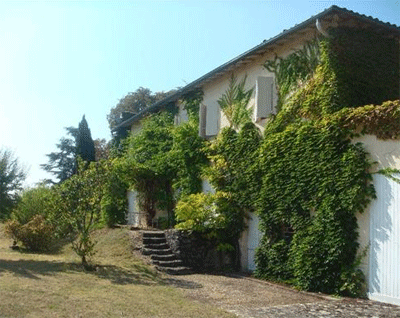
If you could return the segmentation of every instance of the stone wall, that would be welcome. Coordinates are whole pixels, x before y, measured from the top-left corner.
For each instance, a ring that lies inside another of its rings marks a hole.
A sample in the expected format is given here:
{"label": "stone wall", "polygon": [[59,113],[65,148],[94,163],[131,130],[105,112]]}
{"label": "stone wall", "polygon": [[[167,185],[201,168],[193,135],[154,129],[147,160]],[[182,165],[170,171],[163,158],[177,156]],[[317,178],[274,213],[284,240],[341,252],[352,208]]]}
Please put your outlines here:
{"label": "stone wall", "polygon": [[227,253],[219,251],[217,251],[217,244],[215,240],[206,238],[201,233],[179,230],[172,230],[165,230],[165,235],[168,243],[171,249],[182,261],[184,266],[186,266],[200,272],[221,270],[232,263],[231,259]]}

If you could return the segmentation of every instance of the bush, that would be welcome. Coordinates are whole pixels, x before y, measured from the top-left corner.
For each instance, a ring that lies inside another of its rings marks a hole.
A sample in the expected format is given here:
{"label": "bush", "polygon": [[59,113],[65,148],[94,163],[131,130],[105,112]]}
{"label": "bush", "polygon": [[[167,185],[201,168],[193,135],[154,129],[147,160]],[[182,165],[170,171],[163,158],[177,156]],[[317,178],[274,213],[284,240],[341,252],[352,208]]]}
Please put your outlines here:
{"label": "bush", "polygon": [[17,221],[23,225],[29,222],[34,216],[39,215],[47,216],[52,213],[55,207],[54,200],[54,196],[55,194],[53,189],[42,186],[37,187],[29,189],[24,191],[19,202],[17,206],[14,210],[11,216],[12,219]]}
{"label": "bush", "polygon": [[218,192],[216,194],[204,193],[192,194],[180,200],[177,204],[175,212],[176,219],[178,223],[176,226],[177,229],[191,230],[201,232],[206,232],[212,230],[220,229],[224,227],[225,219],[223,215],[218,212],[217,205],[217,201],[220,201],[227,194]]}
{"label": "bush", "polygon": [[17,242],[21,242],[27,250],[32,251],[39,252],[48,251],[52,249],[54,240],[54,228],[51,224],[47,223],[45,217],[42,215],[35,215],[30,221],[23,225],[16,220],[11,220],[5,223],[5,233]]}

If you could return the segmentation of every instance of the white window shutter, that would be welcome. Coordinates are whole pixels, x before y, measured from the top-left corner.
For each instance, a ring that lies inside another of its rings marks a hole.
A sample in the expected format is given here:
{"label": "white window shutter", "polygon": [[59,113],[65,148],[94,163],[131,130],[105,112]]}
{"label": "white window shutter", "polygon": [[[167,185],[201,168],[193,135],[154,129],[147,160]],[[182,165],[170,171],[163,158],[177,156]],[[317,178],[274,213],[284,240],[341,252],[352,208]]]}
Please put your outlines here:
{"label": "white window shutter", "polygon": [[204,104],[200,104],[199,117],[199,136],[204,137],[206,137],[206,132],[207,114],[207,108]]}
{"label": "white window shutter", "polygon": [[179,115],[177,113],[174,117],[174,125],[177,125],[175,126],[179,125],[180,121],[179,119]]}
{"label": "white window shutter", "polygon": [[257,78],[256,85],[255,104],[254,113],[255,121],[259,121],[257,120],[268,117],[269,114],[274,113],[274,105],[276,99],[274,95],[275,94],[274,87],[274,77],[261,77],[261,76]]}

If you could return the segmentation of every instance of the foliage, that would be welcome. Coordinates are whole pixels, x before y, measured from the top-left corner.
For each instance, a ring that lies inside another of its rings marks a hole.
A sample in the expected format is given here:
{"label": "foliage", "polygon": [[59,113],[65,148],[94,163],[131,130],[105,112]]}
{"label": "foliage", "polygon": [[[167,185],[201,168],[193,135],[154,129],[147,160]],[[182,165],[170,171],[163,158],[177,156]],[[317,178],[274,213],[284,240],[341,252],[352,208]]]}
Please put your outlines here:
{"label": "foliage", "polygon": [[196,90],[184,96],[182,101],[183,103],[184,108],[187,112],[189,119],[198,123],[199,121],[199,117],[200,105],[203,99],[204,94],[202,90]]}
{"label": "foliage", "polygon": [[167,210],[169,219],[173,219],[173,209],[175,204],[174,191],[179,196],[183,194],[191,194],[201,190],[201,181],[200,177],[201,167],[206,161],[205,155],[202,150],[203,142],[198,135],[195,122],[184,123],[179,126],[173,126],[173,118],[171,114],[166,112],[152,115],[143,120],[142,130],[137,134],[130,136],[127,141],[127,150],[124,158],[126,181],[130,186],[135,188],[139,192],[141,206],[148,215],[147,223],[150,225],[157,208]]}
{"label": "foliage", "polygon": [[121,120],[121,115],[124,113],[130,113],[132,116],[139,113],[154,103],[163,99],[174,92],[174,90],[167,92],[158,92],[153,94],[150,89],[141,87],[140,87],[134,92],[129,93],[121,99],[119,101],[116,106],[112,108],[107,116],[110,128],[114,128]]}
{"label": "foliage", "polygon": [[154,217],[156,212],[157,207],[165,209],[172,214],[173,197],[172,192],[172,179],[174,174],[173,163],[169,156],[173,143],[173,137],[171,131],[173,127],[173,117],[169,114],[165,112],[157,115],[152,115],[143,120],[143,125],[141,131],[137,134],[131,135],[127,141],[127,151],[125,155],[127,182],[137,190],[140,196],[140,203],[142,207],[147,213],[147,221],[149,225]]}
{"label": "foliage", "polygon": [[6,149],[0,149],[0,219],[4,219],[8,217],[12,209],[16,205],[18,198],[18,194],[22,187],[22,183],[25,179],[26,173],[24,169],[20,164],[18,160],[10,150]]}
{"label": "foliage", "polygon": [[80,124],[79,122],[78,130],[76,138],[76,155],[80,157],[84,161],[88,163],[95,161],[95,148],[94,144],[89,127],[84,114]]}
{"label": "foliage", "polygon": [[398,80],[400,76],[400,53],[397,40],[393,38],[382,36],[382,34],[372,29],[351,29],[343,27],[332,29],[331,34],[326,43],[327,47],[328,58],[336,75],[337,81],[337,89],[342,107],[356,107],[371,104],[381,104],[385,101],[399,99],[400,89],[398,84]]}
{"label": "foliage", "polygon": [[192,194],[181,199],[177,204],[175,212],[176,214],[176,219],[178,223],[175,228],[179,229],[190,230],[205,233],[219,229],[225,228],[226,219],[220,210],[222,205],[224,204],[229,197],[228,194],[221,192],[216,192],[215,194],[207,193],[200,193]]}
{"label": "foliage", "polygon": [[95,152],[95,161],[106,160],[110,158],[110,152],[111,142],[107,142],[104,138],[102,139],[98,139],[100,138],[93,140],[94,144]]}
{"label": "foliage", "polygon": [[233,198],[231,193],[218,191],[213,194],[209,193],[202,193],[192,194],[182,198],[177,204],[175,212],[178,224],[174,227],[178,229],[194,231],[203,235],[209,239],[213,238],[217,246],[217,250],[230,252],[233,263],[236,268],[240,268],[238,237],[244,228],[243,214],[239,207]]}
{"label": "foliage", "polygon": [[58,152],[54,152],[45,155],[48,157],[48,163],[40,165],[42,169],[52,174],[57,178],[59,183],[63,182],[76,173],[76,140],[78,133],[78,128],[70,127],[66,127],[67,134],[73,138],[62,137],[59,142],[56,146],[59,150]]}
{"label": "foliage", "polygon": [[11,214],[11,219],[18,221],[19,223],[23,225],[29,222],[34,216],[39,215],[46,217],[50,215],[56,207],[55,198],[56,194],[53,188],[47,187],[43,185],[40,185],[36,187],[24,190],[22,193],[18,204]]}
{"label": "foliage", "polygon": [[336,114],[329,120],[337,122],[338,125],[353,132],[359,132],[362,134],[368,134],[375,135],[377,138],[385,140],[390,139],[398,139],[400,136],[400,100],[390,101],[385,102],[381,105],[368,105],[360,107],[354,109],[346,108]]}
{"label": "foliage", "polygon": [[358,254],[355,260],[351,266],[347,268],[341,273],[339,287],[340,285],[339,293],[347,297],[351,297],[366,298],[367,294],[367,289],[365,276],[359,267],[360,267],[362,261],[367,255],[368,250],[370,246],[367,246]]}
{"label": "foliage", "polygon": [[260,132],[253,123],[246,123],[238,133],[231,128],[224,128],[211,145],[209,149],[209,157],[212,164],[206,171],[206,176],[215,190],[232,193],[234,197],[241,209],[254,212],[255,208],[254,204],[257,200],[261,182],[260,177],[258,159],[258,150],[262,140]]}
{"label": "foliage", "polygon": [[219,106],[225,115],[231,127],[238,129],[248,122],[251,122],[252,108],[248,108],[249,102],[253,93],[254,89],[245,90],[245,86],[247,77],[246,75],[238,84],[237,79],[232,73],[229,84],[228,88],[226,91],[218,101]]}
{"label": "foliage", "polygon": [[126,220],[126,216],[127,198],[126,194],[128,189],[128,186],[123,175],[123,171],[119,162],[121,159],[115,159],[112,161],[107,161],[103,162],[106,175],[105,180],[106,180],[103,186],[103,195],[101,201],[101,214],[102,222],[106,224],[108,227],[112,227],[118,224],[125,224]]}
{"label": "foliage", "polygon": [[[319,41],[320,61],[313,73],[308,74],[308,80],[303,82],[302,67],[292,72],[293,76],[292,82],[299,82],[303,83],[297,90],[290,94],[272,124],[268,125],[266,133],[283,131],[287,125],[306,119],[320,119],[327,117],[344,108],[354,108],[369,104],[379,104],[385,101],[398,99],[400,89],[398,84],[399,72],[399,53],[398,46],[393,39],[385,38],[371,30],[358,30],[346,28],[335,28],[330,37]],[[292,58],[291,54],[288,59]]]}
{"label": "foliage", "polygon": [[247,122],[238,133],[231,127],[224,128],[213,143],[209,146],[208,153],[211,165],[205,169],[205,175],[217,193],[227,193],[225,199],[226,203],[219,206],[219,213],[224,216],[225,222],[224,226],[218,232],[219,244],[228,244],[232,247],[236,267],[240,266],[238,240],[245,227],[245,219],[247,211],[254,211],[254,206],[260,186],[260,178],[258,164],[258,150],[261,140],[261,136],[259,131],[252,123]]}
{"label": "foliage", "polygon": [[[310,122],[286,128],[284,132],[270,135],[263,142],[261,156],[261,162],[263,179],[258,208],[264,234],[263,243],[257,253],[258,275],[282,279],[290,279],[294,277],[298,286],[308,290],[331,292],[338,292],[341,272],[353,265],[358,245],[357,223],[355,214],[364,210],[375,194],[369,171],[370,165],[361,146],[351,144],[346,135],[340,128],[328,125],[324,126]],[[276,254],[277,243],[282,255]]]}
{"label": "foliage", "polygon": [[5,225],[5,230],[6,234],[12,238],[16,242],[22,242],[25,248],[31,251],[39,252],[48,251],[54,246],[54,227],[48,223],[43,215],[38,214],[34,216],[26,224],[22,224],[17,220],[9,220]]}
{"label": "foliage", "polygon": [[301,49],[297,49],[286,58],[281,58],[276,56],[274,60],[269,60],[264,63],[264,67],[269,71],[275,73],[275,79],[278,90],[278,104],[277,108],[280,109],[281,107],[292,93],[299,89],[306,81],[308,81],[313,74],[320,61],[319,43],[317,39],[306,43]]}
{"label": "foliage", "polygon": [[172,131],[173,141],[173,145],[171,149],[170,159],[173,163],[174,167],[173,189],[175,190],[175,196],[177,200],[182,196],[200,192],[202,191],[202,182],[201,175],[203,169],[208,163],[205,151],[206,146],[204,141],[198,134],[198,122],[191,120],[174,127]]}
{"label": "foliage", "polygon": [[62,195],[62,203],[63,217],[69,219],[74,232],[78,237],[71,248],[81,257],[82,264],[85,268],[89,268],[87,257],[92,255],[95,243],[91,240],[91,232],[100,221],[101,206],[101,202],[103,195],[103,186],[106,181],[106,174],[104,170],[104,166],[99,163],[91,163],[87,169],[84,168],[85,163],[78,159],[79,164],[78,173],[61,184],[60,188]]}

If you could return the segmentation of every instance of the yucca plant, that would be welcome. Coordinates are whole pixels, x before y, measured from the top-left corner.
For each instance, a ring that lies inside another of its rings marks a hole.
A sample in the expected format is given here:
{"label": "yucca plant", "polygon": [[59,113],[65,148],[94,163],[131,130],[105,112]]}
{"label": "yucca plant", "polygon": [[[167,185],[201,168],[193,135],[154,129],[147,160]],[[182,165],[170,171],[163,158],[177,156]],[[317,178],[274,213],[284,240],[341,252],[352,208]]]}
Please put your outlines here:
{"label": "yucca plant", "polygon": [[251,121],[252,107],[248,107],[254,88],[247,90],[245,89],[245,85],[247,77],[246,75],[238,84],[237,79],[232,73],[229,84],[228,88],[226,91],[218,101],[218,103],[225,115],[230,124],[230,126],[237,130],[238,130],[245,124],[250,121]]}
{"label": "yucca plant", "polygon": [[285,58],[281,58],[277,57],[273,60],[269,60],[264,63],[264,67],[269,71],[274,73],[279,96],[278,107],[279,109],[287,99],[295,91],[312,76],[317,66],[320,62],[320,58],[319,43],[317,39],[310,42],[308,42],[300,49],[295,50],[294,52]]}

